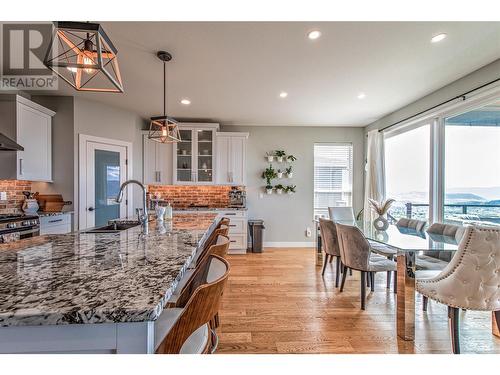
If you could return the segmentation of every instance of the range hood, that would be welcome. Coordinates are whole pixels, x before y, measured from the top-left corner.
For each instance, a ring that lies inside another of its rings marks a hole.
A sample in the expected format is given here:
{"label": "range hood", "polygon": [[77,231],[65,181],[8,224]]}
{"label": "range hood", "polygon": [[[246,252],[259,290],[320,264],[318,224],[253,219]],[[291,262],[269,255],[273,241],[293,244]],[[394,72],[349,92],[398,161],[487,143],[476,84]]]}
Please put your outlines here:
{"label": "range hood", "polygon": [[24,148],[18,144],[13,140],[9,138],[2,133],[0,133],[0,151],[24,151]]}

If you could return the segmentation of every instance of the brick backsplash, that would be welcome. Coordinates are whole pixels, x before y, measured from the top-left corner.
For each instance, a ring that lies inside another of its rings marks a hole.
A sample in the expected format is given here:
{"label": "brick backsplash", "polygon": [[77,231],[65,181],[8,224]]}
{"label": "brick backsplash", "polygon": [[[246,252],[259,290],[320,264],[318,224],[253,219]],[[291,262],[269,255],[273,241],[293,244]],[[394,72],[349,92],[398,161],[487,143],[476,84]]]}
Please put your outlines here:
{"label": "brick backsplash", "polygon": [[160,194],[162,200],[167,200],[175,208],[186,208],[192,205],[215,207],[227,207],[229,204],[229,198],[228,194],[231,189],[231,186],[187,186],[167,185],[163,186],[155,185],[149,185],[148,190],[151,196],[155,194]]}
{"label": "brick backsplash", "polygon": [[31,181],[11,180],[0,180],[0,192],[7,192],[7,201],[0,201],[0,214],[11,213],[18,213],[22,212],[21,208],[25,197],[22,193],[24,191],[31,191]]}

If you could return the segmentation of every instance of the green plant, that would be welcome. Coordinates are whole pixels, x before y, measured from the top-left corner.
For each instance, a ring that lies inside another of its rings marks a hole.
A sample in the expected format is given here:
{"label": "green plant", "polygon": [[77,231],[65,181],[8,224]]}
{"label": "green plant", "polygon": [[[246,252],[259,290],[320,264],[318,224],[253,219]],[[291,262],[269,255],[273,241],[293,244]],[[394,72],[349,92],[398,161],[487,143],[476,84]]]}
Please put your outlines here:
{"label": "green plant", "polygon": [[272,152],[266,152],[266,156],[268,157],[271,156],[275,156],[274,151],[270,151]]}
{"label": "green plant", "polygon": [[285,187],[285,192],[289,192],[294,193],[296,192],[296,185],[289,185]]}
{"label": "green plant", "polygon": [[262,178],[266,180],[266,184],[269,185],[271,185],[271,180],[277,178],[277,174],[275,170],[272,166],[271,163],[268,168],[266,168],[262,174]]}
{"label": "green plant", "polygon": [[279,184],[275,186],[275,189],[278,190],[283,190],[284,188],[285,187],[281,184]]}
{"label": "green plant", "polygon": [[273,186],[268,184],[267,186],[266,184],[266,190],[272,190],[273,188]]}
{"label": "green plant", "polygon": [[297,160],[297,158],[293,155],[289,155],[288,154],[287,159],[289,162],[293,162]]}
{"label": "green plant", "polygon": [[283,150],[276,150],[274,154],[275,154],[276,157],[284,157],[286,156],[286,152]]}
{"label": "green plant", "polygon": [[288,174],[292,173],[292,166],[290,166],[285,169],[285,173]]}

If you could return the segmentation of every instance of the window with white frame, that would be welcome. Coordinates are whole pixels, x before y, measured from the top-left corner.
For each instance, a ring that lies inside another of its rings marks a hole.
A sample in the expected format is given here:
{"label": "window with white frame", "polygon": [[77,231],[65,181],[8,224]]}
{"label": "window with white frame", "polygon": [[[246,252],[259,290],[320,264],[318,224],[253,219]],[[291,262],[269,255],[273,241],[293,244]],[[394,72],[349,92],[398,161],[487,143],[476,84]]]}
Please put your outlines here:
{"label": "window with white frame", "polygon": [[316,143],[314,146],[314,217],[328,216],[328,207],[341,206],[352,206],[352,187],[353,165],[353,147],[352,143]]}

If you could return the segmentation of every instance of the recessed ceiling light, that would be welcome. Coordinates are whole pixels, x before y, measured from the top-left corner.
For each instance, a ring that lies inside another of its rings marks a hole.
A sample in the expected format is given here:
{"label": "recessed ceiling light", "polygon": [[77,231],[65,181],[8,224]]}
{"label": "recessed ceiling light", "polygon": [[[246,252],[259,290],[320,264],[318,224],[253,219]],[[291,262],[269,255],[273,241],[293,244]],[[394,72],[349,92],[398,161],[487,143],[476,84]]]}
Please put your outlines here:
{"label": "recessed ceiling light", "polygon": [[318,30],[312,30],[314,31],[310,31],[307,35],[309,39],[314,40],[318,39],[321,35],[321,32]]}
{"label": "recessed ceiling light", "polygon": [[280,98],[286,98],[288,95],[288,93],[283,91],[281,93],[280,91],[280,95],[279,93]]}
{"label": "recessed ceiling light", "polygon": [[364,99],[366,96],[366,94],[362,92],[358,94],[357,97],[359,99]]}
{"label": "recessed ceiling light", "polygon": [[188,99],[183,99],[179,102],[181,102],[181,104],[186,105],[190,105],[191,103],[192,102]]}
{"label": "recessed ceiling light", "polygon": [[438,34],[431,38],[431,43],[436,43],[441,41],[447,37],[447,34],[445,33],[440,33],[442,34]]}

